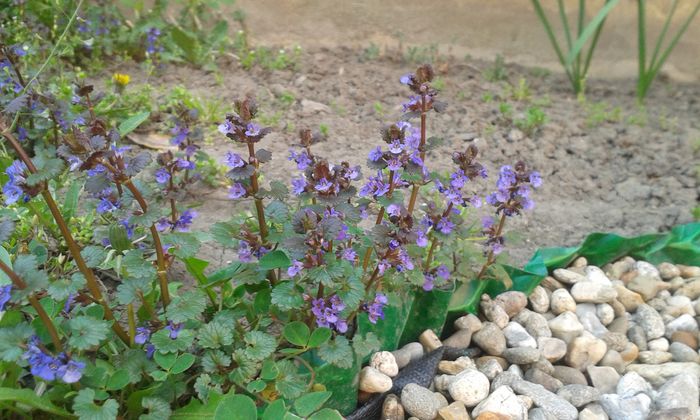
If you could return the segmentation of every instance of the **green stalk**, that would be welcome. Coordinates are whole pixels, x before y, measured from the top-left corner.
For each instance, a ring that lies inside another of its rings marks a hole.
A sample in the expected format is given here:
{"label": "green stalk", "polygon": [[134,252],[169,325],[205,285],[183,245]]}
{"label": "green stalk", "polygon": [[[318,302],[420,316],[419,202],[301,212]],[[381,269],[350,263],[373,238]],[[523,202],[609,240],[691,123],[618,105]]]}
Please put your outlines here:
{"label": "green stalk", "polygon": [[[57,225],[78,268],[86,279],[87,286],[94,300],[102,306],[104,310],[104,315],[107,320],[112,321],[112,328],[117,335],[127,346],[129,342],[129,337],[115,318],[111,308],[105,297],[102,295],[99,282],[93,271],[87,265],[81,254],[81,248],[75,240],[59,208],[52,195],[46,187],[41,192],[41,193]],[[1,120],[0,123],[0,133],[10,144],[31,173],[37,173],[37,169],[29,156],[18,141]]]}
{"label": "green stalk", "polygon": [[639,74],[637,90],[638,99],[644,98],[646,91],[645,87],[646,83],[646,43],[645,20],[645,14],[646,0],[638,0],[638,76]]}
{"label": "green stalk", "polygon": [[663,27],[656,44],[651,60],[649,64],[649,69],[653,68],[661,49],[662,45],[671,23],[674,14],[678,4],[678,0],[674,0],[672,4],[671,9],[666,19]]}
{"label": "green stalk", "polygon": [[[591,42],[584,64],[584,68],[582,73],[584,78],[586,77],[591,61],[601,33],[607,18],[607,14],[601,22],[596,31]],[[612,1],[613,0],[606,0],[606,5]]]}
{"label": "green stalk", "polygon": [[552,27],[543,10],[539,0],[531,0],[536,13],[544,27],[547,35],[564,70],[572,86],[576,89],[576,85],[572,74],[566,63],[566,61],[559,45],[554,34]]}

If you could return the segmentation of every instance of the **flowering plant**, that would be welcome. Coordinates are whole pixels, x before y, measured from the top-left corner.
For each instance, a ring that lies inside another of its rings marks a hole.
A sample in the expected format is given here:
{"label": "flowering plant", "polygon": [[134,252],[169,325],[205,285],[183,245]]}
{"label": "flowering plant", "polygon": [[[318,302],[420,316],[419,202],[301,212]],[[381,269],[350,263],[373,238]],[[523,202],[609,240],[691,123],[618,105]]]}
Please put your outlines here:
{"label": "flowering plant", "polygon": [[[497,258],[504,248],[505,220],[533,207],[532,189],[541,186],[541,177],[521,162],[500,168],[495,191],[480,195],[488,175],[475,145],[451,154],[454,166],[447,174],[429,170],[428,151],[440,147],[439,139],[427,136],[427,115],[446,109],[432,85],[433,69],[426,64],[399,80],[411,91],[402,119],[381,129],[382,145],[369,151],[366,171],[347,162],[331,162],[313,150],[323,136],[302,128],[297,147],[288,154],[299,171],[289,182],[263,180],[262,171],[273,155],[262,147],[271,130],[258,123],[258,106],[253,97],[241,98],[217,129],[233,148],[224,156],[231,200],[251,202],[253,210],[213,224],[208,232],[191,232],[196,210],[180,206],[191,184],[198,182],[196,154],[201,136],[197,113],[183,107],[175,110],[172,142],[179,150],[165,152],[152,159],[149,153],[123,146],[120,133],[95,113],[93,87],[78,85],[76,103],[85,108],[84,119],[59,132],[58,145],[30,158],[4,118],[0,120],[0,133],[17,158],[6,169],[2,196],[7,206],[30,205],[42,196],[59,232],[57,249],[49,255],[23,249],[14,239],[13,219],[0,222],[0,290],[0,360],[23,390],[31,393],[16,410],[42,410],[63,416],[71,411],[82,418],[163,418],[170,415],[227,417],[235,409],[240,418],[296,418],[331,419],[355,407],[357,391],[351,383],[359,365],[371,351],[395,347],[413,328],[442,327],[448,307],[437,311],[437,319],[426,319],[409,328],[401,314],[416,299],[429,299],[471,282],[501,277]],[[81,248],[49,182],[65,173],[84,182],[84,205],[94,208],[101,221],[88,245]],[[208,261],[196,258],[200,243],[208,241],[237,250],[238,260],[212,271]],[[467,220],[468,213],[482,207],[484,201],[493,208],[496,219],[485,218],[482,231]],[[482,240],[486,245],[482,256],[464,255],[465,243]],[[170,268],[183,263],[196,284],[188,284]]]}

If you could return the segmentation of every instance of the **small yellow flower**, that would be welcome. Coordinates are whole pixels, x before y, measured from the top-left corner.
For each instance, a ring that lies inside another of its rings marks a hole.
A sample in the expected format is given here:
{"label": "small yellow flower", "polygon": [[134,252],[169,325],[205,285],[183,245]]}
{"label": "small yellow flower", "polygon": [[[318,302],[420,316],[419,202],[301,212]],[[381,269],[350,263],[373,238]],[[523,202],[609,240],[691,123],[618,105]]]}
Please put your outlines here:
{"label": "small yellow flower", "polygon": [[113,75],[113,79],[116,84],[122,88],[129,84],[130,80],[130,76],[127,74],[116,73]]}

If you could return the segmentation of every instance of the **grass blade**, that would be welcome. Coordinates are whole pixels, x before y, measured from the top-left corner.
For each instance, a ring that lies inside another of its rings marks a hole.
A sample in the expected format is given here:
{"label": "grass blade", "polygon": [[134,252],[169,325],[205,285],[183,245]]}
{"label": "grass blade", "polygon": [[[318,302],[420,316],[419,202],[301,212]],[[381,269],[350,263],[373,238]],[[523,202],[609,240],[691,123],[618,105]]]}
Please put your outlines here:
{"label": "grass blade", "polygon": [[570,66],[576,58],[583,47],[590,37],[593,36],[597,29],[599,27],[610,12],[619,2],[619,0],[611,0],[610,2],[606,3],[584,29],[574,44],[573,48],[569,52],[565,62],[565,66]]}

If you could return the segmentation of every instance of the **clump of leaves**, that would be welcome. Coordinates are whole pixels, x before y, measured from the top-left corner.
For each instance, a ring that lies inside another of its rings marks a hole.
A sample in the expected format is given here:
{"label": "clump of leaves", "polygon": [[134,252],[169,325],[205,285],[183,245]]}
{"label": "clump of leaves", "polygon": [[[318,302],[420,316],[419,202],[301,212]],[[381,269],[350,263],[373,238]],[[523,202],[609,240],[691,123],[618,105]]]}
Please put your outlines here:
{"label": "clump of leaves", "polygon": [[[37,148],[31,156],[10,127],[13,111],[0,117],[0,131],[13,156],[5,160],[2,198],[12,210],[46,205],[50,218],[45,223],[57,229],[57,242],[34,237],[30,247],[18,239],[13,220],[0,212],[0,312],[0,358],[11,379],[0,390],[20,395],[8,410],[32,417],[41,411],[62,415],[70,411],[81,418],[197,416],[205,417],[341,419],[338,402],[349,397],[336,390],[335,372],[347,372],[347,387],[362,360],[386,341],[383,325],[392,321],[406,294],[448,290],[468,280],[500,279],[499,258],[505,246],[504,231],[507,219],[533,208],[532,189],[541,186],[541,176],[521,162],[501,167],[494,192],[483,193],[487,171],[475,146],[451,152],[453,166],[448,173],[430,170],[427,151],[441,147],[442,139],[428,135],[427,116],[447,108],[436,88],[433,67],[424,65],[399,79],[410,93],[400,119],[381,128],[380,145],[369,151],[366,167],[331,161],[317,152],[317,143],[335,140],[330,133],[301,129],[289,157],[298,171],[290,181],[262,177],[273,154],[264,147],[272,128],[264,125],[258,103],[250,96],[239,98],[218,128],[220,138],[229,142],[232,149],[223,156],[230,200],[250,204],[250,211],[210,224],[206,231],[193,231],[197,211],[183,204],[189,188],[199,182],[198,150],[202,137],[198,111],[183,104],[173,104],[172,142],[178,149],[155,156],[123,145],[122,134],[135,124],[128,119],[115,125],[98,113],[103,98],[90,84],[77,83],[66,126],[57,128],[53,146]],[[85,209],[94,210],[99,220],[87,245],[77,242],[77,228],[68,222]],[[197,256],[202,241],[237,254],[237,259],[220,268]],[[80,183],[70,201],[59,205],[52,181],[68,175]],[[484,201],[493,208],[495,219],[484,219],[481,229],[468,217],[470,209],[481,207]],[[484,241],[483,256],[462,255],[463,243],[468,239]],[[172,267],[178,261],[196,282],[186,285]],[[25,86],[23,110],[30,99],[42,104],[42,96]],[[45,388],[41,395],[20,392]]]}

